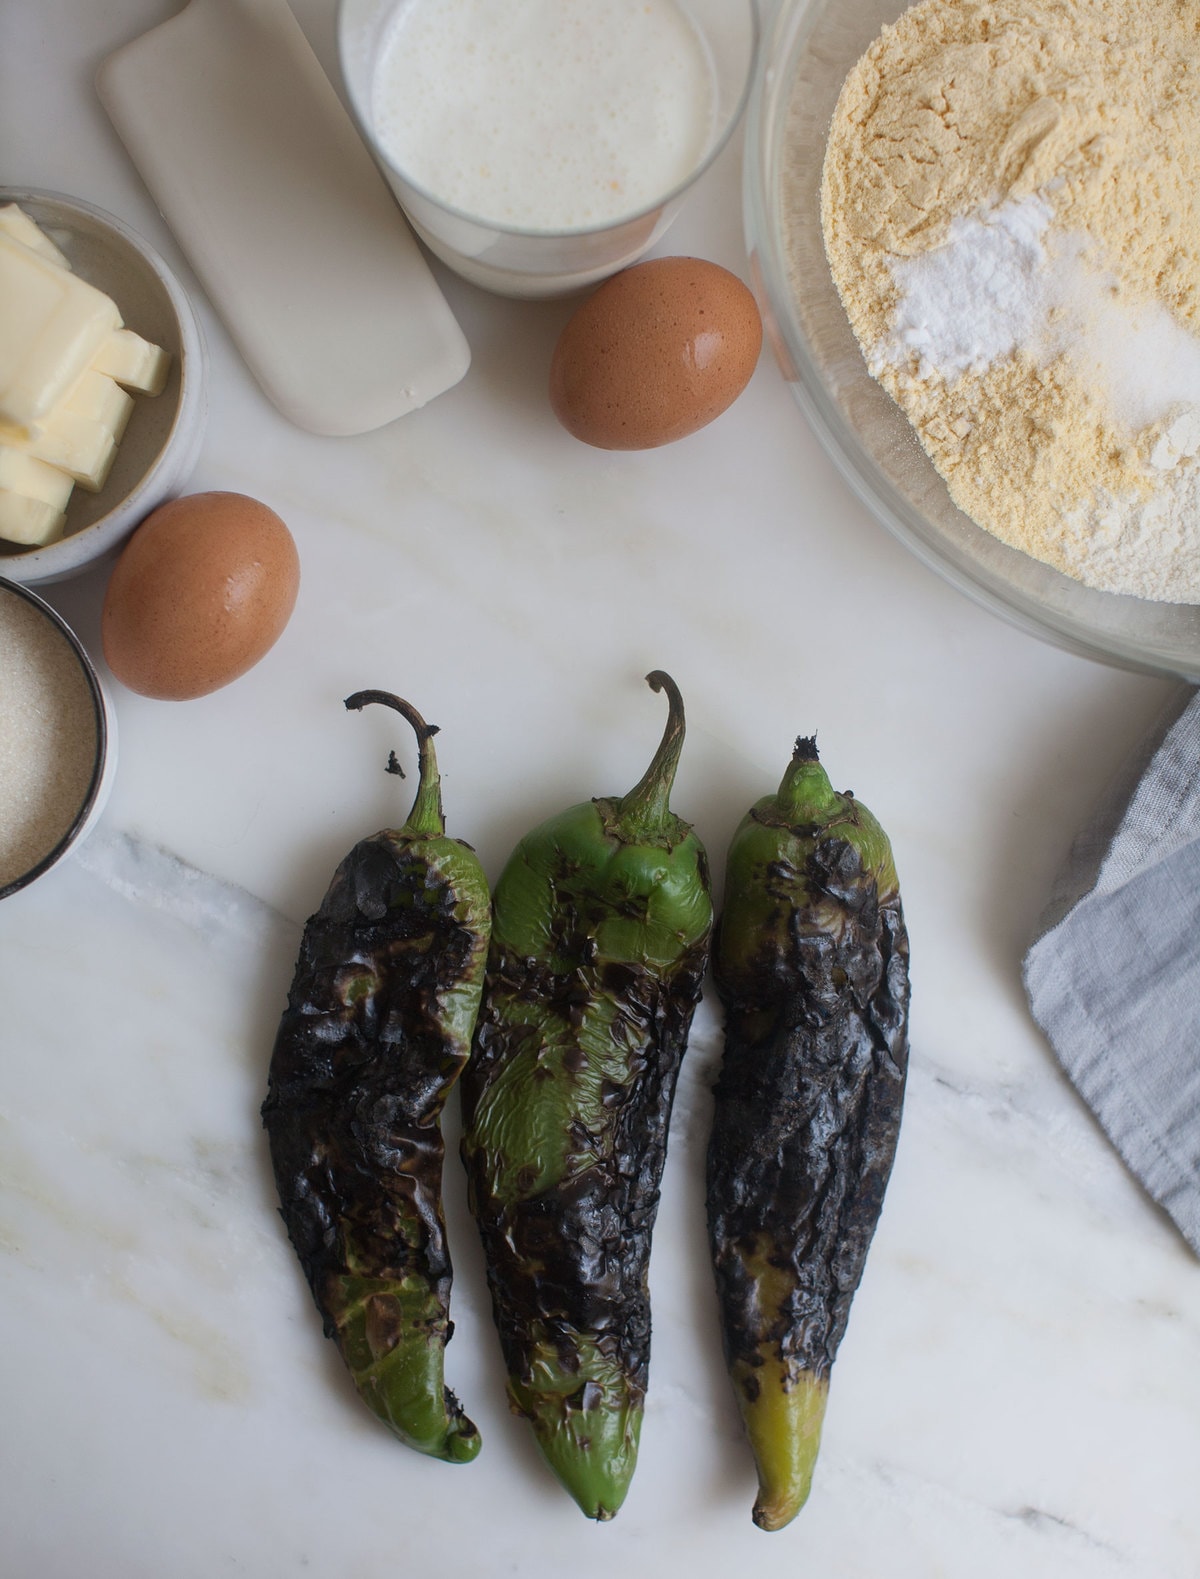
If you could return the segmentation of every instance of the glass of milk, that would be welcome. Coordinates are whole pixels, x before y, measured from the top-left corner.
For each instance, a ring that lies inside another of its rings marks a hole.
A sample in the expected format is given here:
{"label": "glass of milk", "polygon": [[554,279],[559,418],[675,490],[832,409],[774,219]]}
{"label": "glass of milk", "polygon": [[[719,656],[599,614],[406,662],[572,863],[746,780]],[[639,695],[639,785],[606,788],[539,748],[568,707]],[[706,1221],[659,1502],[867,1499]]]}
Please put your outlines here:
{"label": "glass of milk", "polygon": [[338,21],[339,48],[346,87],[361,128],[417,234],[451,269],[485,288],[518,298],[560,295],[585,287],[634,261],[663,235],[686,192],[726,144],[747,99],[758,41],[756,0],[341,0]]}

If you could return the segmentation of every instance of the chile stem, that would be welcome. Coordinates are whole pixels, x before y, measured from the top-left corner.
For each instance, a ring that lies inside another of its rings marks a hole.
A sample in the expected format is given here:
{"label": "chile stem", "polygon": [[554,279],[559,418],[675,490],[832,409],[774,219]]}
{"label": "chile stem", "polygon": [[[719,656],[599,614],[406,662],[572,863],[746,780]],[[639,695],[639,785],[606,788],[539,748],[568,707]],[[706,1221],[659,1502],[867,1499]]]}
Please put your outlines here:
{"label": "chile stem", "polygon": [[411,810],[402,832],[418,836],[439,836],[445,833],[445,823],[440,788],[440,775],[432,742],[439,726],[428,725],[412,705],[396,695],[381,690],[369,689],[354,693],[343,703],[347,709],[360,710],[369,703],[380,703],[400,712],[413,728],[417,739],[419,752],[419,780]]}
{"label": "chile stem", "polygon": [[617,802],[619,833],[630,842],[667,830],[671,822],[669,800],[685,737],[685,718],[682,697],[673,679],[663,671],[655,670],[645,677],[654,692],[666,691],[670,709],[662,738],[652,761],[638,784]]}
{"label": "chile stem", "polygon": [[777,812],[790,825],[824,823],[833,815],[842,811],[842,800],[833,789],[826,773],[819,761],[815,737],[800,737],[796,742],[792,758],[784,774],[775,798]]}

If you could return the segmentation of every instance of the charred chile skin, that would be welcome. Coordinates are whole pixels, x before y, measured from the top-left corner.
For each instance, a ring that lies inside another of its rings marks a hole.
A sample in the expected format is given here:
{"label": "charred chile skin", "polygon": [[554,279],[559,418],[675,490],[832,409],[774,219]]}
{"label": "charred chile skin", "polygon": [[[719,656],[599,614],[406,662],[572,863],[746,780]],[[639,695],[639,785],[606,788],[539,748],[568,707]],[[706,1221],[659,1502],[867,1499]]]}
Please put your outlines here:
{"label": "charred chile skin", "polygon": [[706,967],[712,917],[706,856],[691,829],[668,809],[684,731],[682,701],[670,678],[656,671],[647,681],[668,693],[670,712],[662,743],[645,777],[628,796],[579,804],[523,838],[496,884],[491,952],[472,1060],[463,1079],[464,1131],[462,1146],[471,1206],[481,1232],[512,1407],[529,1420],[547,1462],[589,1517],[610,1519],[621,1504],[634,1471],[648,1375],[650,1320],[647,1272],[677,1076]]}
{"label": "charred chile skin", "polygon": [[490,900],[486,879],[471,847],[445,836],[433,734],[410,705],[384,692],[367,691],[346,699],[348,709],[380,701],[399,710],[417,731],[421,778],[407,823],[361,840],[342,862],[318,911],[307,923],[293,981],[271,1057],[268,1094],[262,1108],[283,1217],[329,1337],[336,1343],[367,1406],[405,1443],[438,1459],[466,1463],[478,1453],[479,1434],[443,1381],[444,1350],[453,1330],[449,1312],[452,1273],[441,1200],[444,1147],[440,1122],[444,1102],[467,1060],[481,991],[490,926]]}
{"label": "charred chile skin", "polygon": [[758,1468],[760,1489],[753,1516],[761,1528],[776,1529],[790,1521],[809,1494],[829,1378],[878,1218],[896,1150],[908,1058],[908,943],[890,845],[879,823],[852,795],[835,793],[817,759],[815,741],[801,738],[777,794],[759,801],[739,826],[729,850],[724,904],[714,943],[714,978],[725,1012],[725,1047],[707,1163],[707,1206],[725,1354]]}

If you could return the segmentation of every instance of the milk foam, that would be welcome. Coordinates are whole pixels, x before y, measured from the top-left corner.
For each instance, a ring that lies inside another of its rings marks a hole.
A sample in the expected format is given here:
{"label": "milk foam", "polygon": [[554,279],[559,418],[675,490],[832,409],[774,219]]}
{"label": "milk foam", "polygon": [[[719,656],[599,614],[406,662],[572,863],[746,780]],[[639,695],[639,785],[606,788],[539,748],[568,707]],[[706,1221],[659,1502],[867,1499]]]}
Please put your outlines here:
{"label": "milk foam", "polygon": [[675,0],[408,0],[390,25],[374,72],[371,114],[379,146],[400,172],[441,202],[493,225],[532,230],[574,230],[609,223],[651,206],[689,176],[707,148],[714,121],[715,77],[701,38]]}

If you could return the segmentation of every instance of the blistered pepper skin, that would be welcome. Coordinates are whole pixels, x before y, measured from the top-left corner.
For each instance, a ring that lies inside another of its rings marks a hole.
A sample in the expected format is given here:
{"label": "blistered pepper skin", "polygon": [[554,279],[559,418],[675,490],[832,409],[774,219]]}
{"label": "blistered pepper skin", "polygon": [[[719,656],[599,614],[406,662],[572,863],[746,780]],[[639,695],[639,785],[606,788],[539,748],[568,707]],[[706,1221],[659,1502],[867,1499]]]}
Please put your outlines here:
{"label": "blistered pepper skin", "polygon": [[724,904],[714,945],[714,977],[725,1011],[725,1044],[707,1163],[708,1216],[725,1355],[760,1476],[754,1522],[773,1530],[789,1523],[809,1495],[830,1375],[880,1212],[898,1140],[908,1056],[908,942],[890,845],[879,823],[857,800],[832,790],[811,740],[800,740],[778,793],[757,803],[735,834],[729,851]]}
{"label": "blistered pepper skin", "polygon": [[339,866],[319,909],[306,925],[294,978],[275,1041],[263,1111],[283,1217],[329,1337],[337,1344],[362,1399],[399,1439],[420,1452],[457,1464],[475,1458],[481,1438],[443,1379],[452,1275],[441,1198],[444,1145],[440,1123],[445,1100],[469,1057],[490,932],[490,896],[482,868],[470,847],[445,835],[432,734],[409,705],[382,692],[364,692],[346,700],[349,708],[380,700],[401,709],[417,729],[422,778],[406,825],[362,839]]}
{"label": "blistered pepper skin", "polygon": [[669,811],[668,798],[683,735],[682,705],[672,681],[656,673],[649,681],[671,693],[671,715],[660,751],[638,788],[619,800],[596,800],[571,808],[522,839],[496,885],[491,953],[472,1060],[463,1079],[464,1131],[462,1146],[471,1206],[481,1232],[512,1407],[529,1421],[548,1464],[589,1517],[608,1520],[619,1509],[634,1471],[648,1377],[650,1318],[647,1272],[676,1080],[706,968],[712,917],[706,857],[690,827]]}

